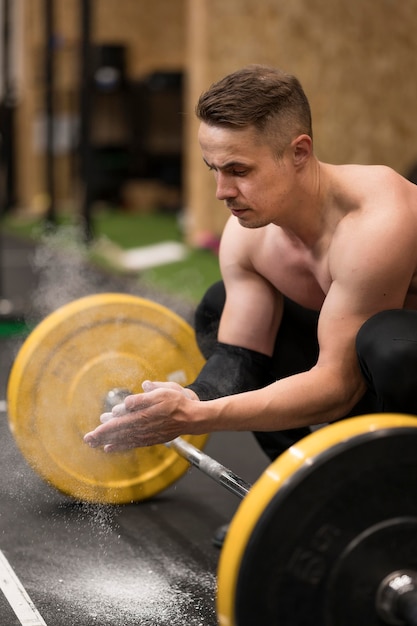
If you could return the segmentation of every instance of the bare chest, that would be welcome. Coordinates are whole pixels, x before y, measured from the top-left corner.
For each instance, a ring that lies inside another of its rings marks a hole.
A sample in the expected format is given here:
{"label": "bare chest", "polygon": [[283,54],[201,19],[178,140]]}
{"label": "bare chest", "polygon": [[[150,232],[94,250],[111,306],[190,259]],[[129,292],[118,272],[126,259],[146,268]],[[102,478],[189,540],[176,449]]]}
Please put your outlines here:
{"label": "bare chest", "polygon": [[331,285],[331,278],[328,266],[328,255],[323,255],[316,259],[307,251],[285,243],[272,246],[266,242],[257,251],[254,263],[255,269],[282,293],[286,296],[305,307],[319,310]]}
{"label": "bare chest", "polygon": [[[315,257],[309,250],[292,245],[285,241],[272,244],[266,241],[258,248],[254,262],[256,270],[262,275],[283,294],[305,307],[320,310],[332,283],[332,278],[329,268],[329,258],[328,251]],[[404,300],[404,308],[417,310],[417,268],[416,268]]]}

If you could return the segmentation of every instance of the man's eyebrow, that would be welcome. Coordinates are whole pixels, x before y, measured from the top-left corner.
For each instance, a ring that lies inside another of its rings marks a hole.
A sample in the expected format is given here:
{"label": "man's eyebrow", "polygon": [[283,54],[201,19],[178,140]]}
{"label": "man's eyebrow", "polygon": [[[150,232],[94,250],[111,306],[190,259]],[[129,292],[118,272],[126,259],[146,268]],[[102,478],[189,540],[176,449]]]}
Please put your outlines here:
{"label": "man's eyebrow", "polygon": [[206,165],[211,169],[223,171],[231,168],[238,167],[246,168],[250,167],[246,164],[238,161],[232,161],[228,162],[221,166],[216,166],[207,162],[203,156],[203,160]]}

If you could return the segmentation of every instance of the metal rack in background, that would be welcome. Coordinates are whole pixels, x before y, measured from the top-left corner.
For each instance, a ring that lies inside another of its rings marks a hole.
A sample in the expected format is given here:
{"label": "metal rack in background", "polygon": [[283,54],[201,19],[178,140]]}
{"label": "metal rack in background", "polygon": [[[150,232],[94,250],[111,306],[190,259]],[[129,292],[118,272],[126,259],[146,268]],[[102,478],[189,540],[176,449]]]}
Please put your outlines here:
{"label": "metal rack in background", "polygon": [[[14,204],[15,198],[14,189],[15,185],[14,172],[14,153],[13,136],[15,104],[15,92],[11,70],[12,22],[11,0],[3,0],[1,7],[1,29],[2,61],[1,74],[2,78],[0,110],[0,214],[2,219]],[[3,235],[0,230],[0,336],[13,334],[26,326],[21,314],[16,313],[13,303],[4,296],[4,271],[5,265],[4,260]]]}

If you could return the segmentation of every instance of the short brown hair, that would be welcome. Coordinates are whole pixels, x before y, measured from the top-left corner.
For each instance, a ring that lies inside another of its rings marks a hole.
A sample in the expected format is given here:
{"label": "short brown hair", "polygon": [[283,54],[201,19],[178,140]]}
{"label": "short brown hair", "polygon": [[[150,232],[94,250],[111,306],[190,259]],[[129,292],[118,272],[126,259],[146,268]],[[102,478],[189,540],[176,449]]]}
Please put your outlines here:
{"label": "short brown hair", "polygon": [[251,65],[228,75],[214,84],[200,97],[196,106],[196,116],[203,122],[209,125],[229,128],[238,130],[252,125],[261,134],[267,136],[278,153],[298,134],[307,134],[312,138],[312,126],[310,105],[301,84],[297,78],[276,68],[262,65]]}

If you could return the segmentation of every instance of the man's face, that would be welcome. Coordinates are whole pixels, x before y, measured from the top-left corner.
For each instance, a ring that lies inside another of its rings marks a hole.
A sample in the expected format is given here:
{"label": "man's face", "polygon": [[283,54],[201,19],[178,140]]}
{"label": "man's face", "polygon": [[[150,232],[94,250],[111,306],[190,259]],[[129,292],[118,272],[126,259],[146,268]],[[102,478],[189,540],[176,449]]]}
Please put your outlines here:
{"label": "man's face", "polygon": [[215,196],[224,202],[243,227],[254,228],[264,226],[272,222],[280,223],[280,217],[287,208],[292,179],[290,149],[286,150],[282,158],[278,159],[274,154],[270,144],[264,142],[253,126],[240,130],[233,130],[201,123],[198,136],[204,161],[214,173],[217,187]]}

